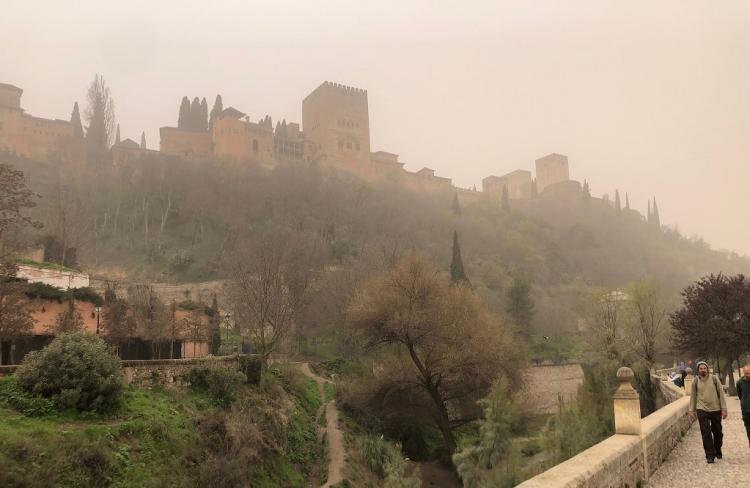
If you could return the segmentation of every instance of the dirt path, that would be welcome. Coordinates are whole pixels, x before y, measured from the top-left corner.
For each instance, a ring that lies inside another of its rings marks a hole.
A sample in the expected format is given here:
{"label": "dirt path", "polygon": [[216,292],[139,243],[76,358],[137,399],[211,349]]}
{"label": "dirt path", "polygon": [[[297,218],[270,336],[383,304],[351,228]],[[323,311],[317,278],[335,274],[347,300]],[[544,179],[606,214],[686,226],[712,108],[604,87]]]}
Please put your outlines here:
{"label": "dirt path", "polygon": [[[338,413],[334,399],[326,404],[322,405],[318,413],[318,418],[325,407],[326,419],[326,427],[325,432],[327,436],[330,462],[328,468],[328,475],[327,482],[320,488],[327,488],[343,481],[343,471],[345,463],[345,452],[343,444],[343,434],[338,425]],[[298,365],[303,374],[316,382],[322,402],[325,402],[325,395],[324,384],[331,381],[315,374],[311,371],[308,363],[299,363]]]}

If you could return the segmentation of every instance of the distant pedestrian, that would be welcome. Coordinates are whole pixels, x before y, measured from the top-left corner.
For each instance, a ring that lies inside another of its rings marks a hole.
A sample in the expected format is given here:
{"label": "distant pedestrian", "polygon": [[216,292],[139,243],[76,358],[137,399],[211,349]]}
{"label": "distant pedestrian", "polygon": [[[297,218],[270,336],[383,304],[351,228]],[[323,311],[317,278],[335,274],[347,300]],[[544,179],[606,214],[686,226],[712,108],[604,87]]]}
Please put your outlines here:
{"label": "distant pedestrian", "polygon": [[738,398],[740,399],[742,416],[748,437],[748,441],[750,442],[750,364],[743,367],[743,377],[737,382],[737,388]]}
{"label": "distant pedestrian", "polygon": [[722,451],[723,437],[721,421],[727,418],[727,408],[722,385],[716,376],[709,374],[708,364],[703,360],[697,363],[698,377],[693,381],[690,401],[689,414],[693,419],[697,415],[700,427],[705,454],[708,463],[714,463],[714,459],[723,459]]}

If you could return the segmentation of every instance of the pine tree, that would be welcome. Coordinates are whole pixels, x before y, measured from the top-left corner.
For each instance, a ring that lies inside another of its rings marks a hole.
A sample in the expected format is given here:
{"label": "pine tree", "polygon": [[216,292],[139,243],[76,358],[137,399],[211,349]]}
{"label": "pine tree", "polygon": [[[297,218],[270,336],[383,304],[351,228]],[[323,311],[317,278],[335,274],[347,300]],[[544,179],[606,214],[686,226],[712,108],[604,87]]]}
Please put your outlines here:
{"label": "pine tree", "polygon": [[452,260],[450,268],[451,283],[456,284],[463,283],[470,286],[470,283],[465,273],[462,261],[457,231],[454,231],[453,244]]}
{"label": "pine tree", "polygon": [[200,129],[204,131],[208,131],[208,112],[207,103],[205,98],[202,98],[200,106]]}
{"label": "pine tree", "polygon": [[184,96],[181,101],[179,112],[178,123],[178,128],[185,129],[189,127],[190,111],[190,102],[187,96]]}
{"label": "pine tree", "polygon": [[219,93],[216,97],[215,102],[212,109],[210,113],[209,124],[209,129],[212,130],[213,128],[213,123],[214,119],[220,115],[223,110],[223,105],[222,98]]}
{"label": "pine tree", "polygon": [[507,185],[504,185],[503,188],[501,199],[501,208],[507,212],[511,211],[510,210],[510,206]]}
{"label": "pine tree", "polygon": [[655,197],[654,196],[653,203],[653,207],[652,214],[653,226],[658,230],[662,229],[661,228],[660,219],[658,207]]}
{"label": "pine tree", "polygon": [[119,144],[121,142],[120,135],[120,127],[118,123],[117,125],[115,139],[115,144]]}
{"label": "pine tree", "polygon": [[454,191],[454,196],[452,204],[452,210],[454,215],[459,216],[461,215],[461,208],[460,203],[458,197],[458,193]]}
{"label": "pine tree", "polygon": [[620,199],[619,192],[620,191],[616,190],[615,195],[615,211],[618,216],[621,215],[622,212]]}
{"label": "pine tree", "polygon": [[534,303],[530,295],[530,284],[524,279],[519,277],[515,277],[512,285],[507,294],[507,311],[514,323],[522,328],[524,333],[530,333],[529,329],[532,323],[534,312]]}
{"label": "pine tree", "polygon": [[147,149],[145,134],[145,131],[142,132],[142,133],[140,145],[140,149]]}
{"label": "pine tree", "polygon": [[84,137],[83,129],[80,116],[79,107],[77,102],[75,102],[71,116],[71,124],[73,125],[74,135],[76,138],[80,139]]}

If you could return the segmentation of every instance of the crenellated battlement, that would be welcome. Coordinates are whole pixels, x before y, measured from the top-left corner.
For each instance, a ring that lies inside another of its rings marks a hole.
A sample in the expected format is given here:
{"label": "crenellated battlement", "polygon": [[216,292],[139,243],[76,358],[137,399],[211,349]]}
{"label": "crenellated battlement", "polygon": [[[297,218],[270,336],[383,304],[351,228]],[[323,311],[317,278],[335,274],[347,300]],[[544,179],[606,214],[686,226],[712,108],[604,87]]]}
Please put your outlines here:
{"label": "crenellated battlement", "polygon": [[313,98],[324,92],[329,92],[333,91],[348,95],[367,97],[367,90],[346,85],[327,81],[325,81],[309,94],[304,100],[312,99]]}

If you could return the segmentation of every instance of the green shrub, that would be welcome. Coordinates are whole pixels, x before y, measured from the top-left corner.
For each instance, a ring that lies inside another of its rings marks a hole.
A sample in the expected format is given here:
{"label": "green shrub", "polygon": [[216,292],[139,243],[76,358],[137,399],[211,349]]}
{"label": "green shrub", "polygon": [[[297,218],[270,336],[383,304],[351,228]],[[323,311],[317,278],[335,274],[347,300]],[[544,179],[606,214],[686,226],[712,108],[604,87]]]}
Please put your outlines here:
{"label": "green shrub", "polygon": [[230,369],[219,366],[198,366],[190,369],[185,378],[193,390],[207,394],[218,405],[224,407],[228,406],[234,401],[236,390],[248,380],[243,373],[234,369]]}
{"label": "green shrub", "polygon": [[90,335],[84,332],[60,335],[43,349],[28,354],[16,373],[17,380],[22,389],[33,395],[50,399],[59,410],[74,409],[82,411],[108,412],[116,409],[119,405],[123,384],[121,361],[99,337]]}
{"label": "green shrub", "polygon": [[[31,283],[27,286],[25,293],[29,298],[37,298],[50,300],[54,300],[61,303],[66,297],[66,291],[60,288],[46,284],[37,282]],[[103,305],[103,297],[91,287],[83,287],[81,288],[75,288],[71,290],[75,299],[77,300],[91,303],[97,306]]]}
{"label": "green shrub", "polygon": [[31,395],[20,387],[15,377],[9,377],[0,379],[0,401],[3,401],[16,410],[28,416],[42,416],[51,414],[56,411],[55,405],[50,399],[39,396]]}

